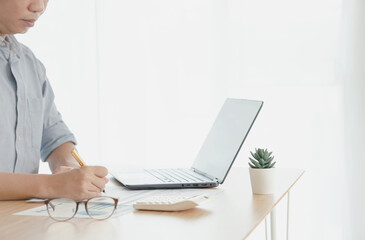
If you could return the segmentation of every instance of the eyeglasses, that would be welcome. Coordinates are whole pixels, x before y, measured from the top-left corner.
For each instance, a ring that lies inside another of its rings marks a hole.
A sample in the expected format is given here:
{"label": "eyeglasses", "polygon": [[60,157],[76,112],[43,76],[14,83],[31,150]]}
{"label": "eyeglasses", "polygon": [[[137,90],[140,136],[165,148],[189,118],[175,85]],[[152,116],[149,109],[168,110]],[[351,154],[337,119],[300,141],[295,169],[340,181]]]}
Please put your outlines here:
{"label": "eyeglasses", "polygon": [[98,220],[104,220],[110,217],[114,212],[117,207],[118,199],[111,197],[104,196],[100,197],[96,197],[89,199],[86,201],[75,201],[71,199],[65,198],[49,199],[45,201],[47,207],[47,211],[50,217],[56,221],[67,221],[73,218],[76,214],[78,210],[80,203],[84,203],[87,214],[92,218]]}

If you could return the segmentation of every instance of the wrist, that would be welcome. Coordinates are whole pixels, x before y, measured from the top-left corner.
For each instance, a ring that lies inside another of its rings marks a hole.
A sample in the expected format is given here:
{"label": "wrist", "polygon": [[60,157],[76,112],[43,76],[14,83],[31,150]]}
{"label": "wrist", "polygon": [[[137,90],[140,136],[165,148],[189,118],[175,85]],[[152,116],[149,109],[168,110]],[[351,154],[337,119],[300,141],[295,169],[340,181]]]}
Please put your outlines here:
{"label": "wrist", "polygon": [[36,197],[39,198],[53,198],[55,195],[55,175],[43,174],[38,174],[37,177],[36,185],[38,189],[37,190],[36,192],[38,193]]}

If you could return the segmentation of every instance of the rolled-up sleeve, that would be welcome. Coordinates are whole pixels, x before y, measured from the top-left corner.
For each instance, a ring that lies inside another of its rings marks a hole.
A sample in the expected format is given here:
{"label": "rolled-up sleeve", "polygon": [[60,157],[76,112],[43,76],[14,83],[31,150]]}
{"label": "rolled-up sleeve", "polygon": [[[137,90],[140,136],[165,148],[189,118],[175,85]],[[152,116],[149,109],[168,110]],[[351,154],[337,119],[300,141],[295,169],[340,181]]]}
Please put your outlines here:
{"label": "rolled-up sleeve", "polygon": [[41,145],[41,160],[46,161],[50,153],[58,147],[63,144],[67,142],[73,142],[76,146],[76,140],[73,134],[69,129],[65,123],[63,122],[61,114],[58,111],[54,102],[55,97],[53,91],[49,82],[46,76],[44,67],[41,65],[43,76],[45,80],[42,87],[43,99],[43,110],[44,114],[43,125],[43,129]]}

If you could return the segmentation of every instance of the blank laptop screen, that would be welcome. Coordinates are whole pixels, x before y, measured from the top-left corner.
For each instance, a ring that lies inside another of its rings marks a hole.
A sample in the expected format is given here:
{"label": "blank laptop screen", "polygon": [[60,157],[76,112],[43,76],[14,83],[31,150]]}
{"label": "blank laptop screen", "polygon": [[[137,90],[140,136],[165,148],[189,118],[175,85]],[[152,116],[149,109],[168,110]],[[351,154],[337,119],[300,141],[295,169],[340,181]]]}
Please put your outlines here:
{"label": "blank laptop screen", "polygon": [[193,165],[193,168],[198,170],[211,176],[217,178],[220,183],[223,182],[229,170],[239,151],[241,146],[256,118],[262,106],[263,102],[262,101],[258,101],[239,99],[227,99],[220,111],[211,129],[196,158]]}

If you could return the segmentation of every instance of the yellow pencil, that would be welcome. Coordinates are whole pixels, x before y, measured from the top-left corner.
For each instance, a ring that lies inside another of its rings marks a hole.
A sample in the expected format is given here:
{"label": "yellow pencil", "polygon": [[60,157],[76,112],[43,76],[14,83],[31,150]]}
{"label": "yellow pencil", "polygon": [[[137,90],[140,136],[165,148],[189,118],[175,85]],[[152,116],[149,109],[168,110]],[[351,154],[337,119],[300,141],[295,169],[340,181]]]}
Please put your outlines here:
{"label": "yellow pencil", "polygon": [[84,162],[79,155],[76,150],[77,149],[73,149],[71,152],[71,153],[73,156],[77,161],[81,167],[85,166],[85,163]]}

